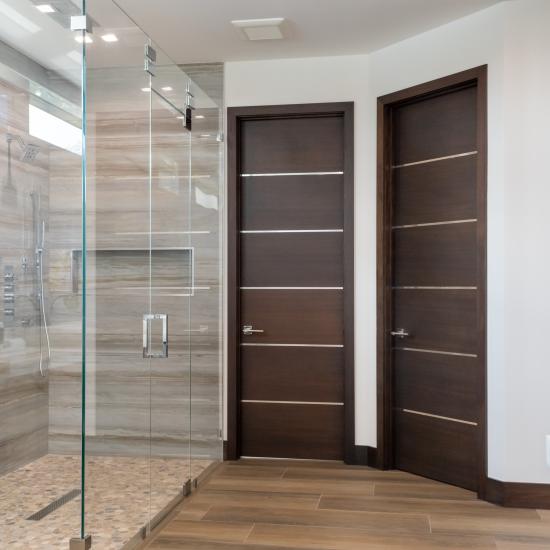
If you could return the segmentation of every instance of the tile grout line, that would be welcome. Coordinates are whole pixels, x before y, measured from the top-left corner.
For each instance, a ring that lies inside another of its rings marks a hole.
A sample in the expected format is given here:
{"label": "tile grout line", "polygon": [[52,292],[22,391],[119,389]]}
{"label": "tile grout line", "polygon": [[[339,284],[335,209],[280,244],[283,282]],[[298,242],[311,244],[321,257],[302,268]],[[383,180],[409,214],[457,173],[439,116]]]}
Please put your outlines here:
{"label": "tile grout line", "polygon": [[250,530],[242,542],[246,544],[256,525],[256,523],[254,522],[251,527]]}
{"label": "tile grout line", "polygon": [[207,509],[199,519],[199,521],[203,521],[206,516],[210,511],[213,506],[213,504],[210,504]]}

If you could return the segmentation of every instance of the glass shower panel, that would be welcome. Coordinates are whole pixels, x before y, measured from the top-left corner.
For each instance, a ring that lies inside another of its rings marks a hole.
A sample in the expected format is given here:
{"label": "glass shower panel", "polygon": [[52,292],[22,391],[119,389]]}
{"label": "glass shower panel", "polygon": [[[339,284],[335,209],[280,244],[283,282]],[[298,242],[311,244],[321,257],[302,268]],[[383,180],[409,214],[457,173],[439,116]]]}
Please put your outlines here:
{"label": "glass shower panel", "polygon": [[[149,521],[150,477],[151,390],[150,361],[143,356],[142,329],[144,314],[150,312],[150,76],[144,69],[144,50],[149,41],[145,34],[110,1],[88,1],[88,15],[95,23],[87,47],[87,135],[86,272],[86,380],[85,497],[84,533],[91,535],[93,547],[104,549],[119,549],[139,532]],[[118,40],[109,42],[100,38],[111,33]],[[80,267],[76,257],[75,270]]]}
{"label": "glass shower panel", "polygon": [[[163,81],[163,97],[156,91],[157,77],[153,78],[151,125],[151,307],[153,329],[151,333],[151,452],[151,520],[153,525],[171,505],[190,489],[190,338],[191,334],[190,303],[193,291],[194,251],[189,245],[189,218],[188,214],[191,134],[185,127],[184,112],[175,106],[181,101],[185,102],[185,83],[180,82],[184,75],[173,66],[170,88],[174,90],[183,85],[183,97],[172,96]],[[169,72],[166,64],[159,72]],[[163,344],[164,335],[168,340]]]}
{"label": "glass shower panel", "polygon": [[72,281],[80,282],[77,274],[71,277],[70,250],[81,248],[82,90],[83,63],[81,46],[70,29],[71,17],[82,12],[81,2],[58,2],[59,9],[52,13],[41,12],[31,0],[1,0],[0,5],[0,279],[0,526],[0,547],[50,548],[67,547],[70,537],[80,535],[81,299],[73,290]]}
{"label": "glass shower panel", "polygon": [[190,234],[191,247],[195,252],[194,294],[192,302],[191,371],[191,457],[199,474],[217,461],[222,460],[223,451],[221,435],[222,365],[222,292],[222,241],[223,183],[222,96],[223,70],[219,64],[185,67],[197,79],[209,84],[208,96],[195,82],[191,87],[195,109],[192,130],[191,171],[191,190],[189,214],[192,230]]}

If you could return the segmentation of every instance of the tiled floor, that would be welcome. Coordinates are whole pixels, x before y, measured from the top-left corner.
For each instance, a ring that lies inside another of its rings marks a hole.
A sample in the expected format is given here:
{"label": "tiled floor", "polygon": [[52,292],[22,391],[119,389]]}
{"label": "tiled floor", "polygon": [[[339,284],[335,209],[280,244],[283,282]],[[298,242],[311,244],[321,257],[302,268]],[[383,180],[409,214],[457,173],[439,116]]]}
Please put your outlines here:
{"label": "tiled floor", "polygon": [[242,460],[222,464],[208,479],[197,492],[183,502],[145,546],[150,550],[450,550],[550,550],[550,511],[503,508],[476,499],[475,493],[398,471],[381,471],[364,467],[346,466],[340,463],[288,461]]}
{"label": "tiled floor", "polygon": [[[196,479],[212,462],[208,460],[195,460],[191,462],[180,459],[153,459],[118,457],[90,457],[87,462],[86,475],[86,533],[92,534],[94,548],[105,550],[119,550],[127,542],[153,517],[181,493],[183,484],[190,474],[191,479]],[[31,521],[26,518],[72,490],[80,488],[80,458],[75,456],[47,455],[0,478],[0,548],[12,550],[68,550],[69,539],[79,534],[81,501],[80,496],[65,504],[39,521]]]}

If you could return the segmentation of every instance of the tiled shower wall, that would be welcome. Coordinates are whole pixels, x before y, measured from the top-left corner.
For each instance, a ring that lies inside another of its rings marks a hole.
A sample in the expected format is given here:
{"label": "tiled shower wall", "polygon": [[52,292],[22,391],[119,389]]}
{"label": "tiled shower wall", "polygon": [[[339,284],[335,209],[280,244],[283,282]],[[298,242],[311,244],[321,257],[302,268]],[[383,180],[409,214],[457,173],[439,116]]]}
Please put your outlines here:
{"label": "tiled shower wall", "polygon": [[[141,355],[141,317],[148,309],[149,189],[149,120],[148,101],[128,101],[128,110],[113,109],[95,83],[116,88],[117,82],[136,77],[116,71],[91,72],[88,165],[88,258],[87,417],[88,451],[93,454],[145,456],[150,452],[149,438],[152,434],[152,453],[157,456],[183,456],[191,450],[194,457],[220,458],[221,262],[220,216],[222,205],[221,144],[217,141],[220,120],[219,109],[213,107],[195,112],[205,117],[196,120],[190,145],[174,127],[174,117],[164,121],[165,113],[153,107],[155,164],[152,192],[153,248],[153,284],[160,287],[187,286],[189,282],[184,263],[189,259],[183,254],[166,253],[159,249],[186,246],[194,249],[196,291],[192,297],[153,294],[154,310],[171,310],[170,328],[172,345],[169,360],[149,364]],[[78,453],[80,442],[80,320],[81,278],[80,174],[72,159],[52,150],[50,181],[50,236],[53,363],[50,373],[49,430],[49,450],[53,453]],[[222,98],[223,66],[203,65],[183,68],[212,97]],[[192,185],[189,190],[188,178],[173,179],[173,173],[187,174],[191,165]]]}
{"label": "tiled shower wall", "polygon": [[[29,143],[28,128],[28,114],[29,98],[27,94],[0,81],[0,277],[2,283],[0,293],[0,476],[39,457],[47,451],[48,441],[48,390],[47,379],[39,374],[40,326],[34,234],[32,193],[39,195],[42,206],[42,217],[47,223],[48,201],[48,173],[49,157],[47,148],[42,148],[33,164],[24,163],[20,160],[21,148],[14,140],[11,146],[11,177],[8,168],[8,134],[19,136],[25,143]],[[14,273],[15,301],[14,305],[5,303],[4,275],[7,268]],[[12,316],[6,310],[13,306],[16,313]]]}

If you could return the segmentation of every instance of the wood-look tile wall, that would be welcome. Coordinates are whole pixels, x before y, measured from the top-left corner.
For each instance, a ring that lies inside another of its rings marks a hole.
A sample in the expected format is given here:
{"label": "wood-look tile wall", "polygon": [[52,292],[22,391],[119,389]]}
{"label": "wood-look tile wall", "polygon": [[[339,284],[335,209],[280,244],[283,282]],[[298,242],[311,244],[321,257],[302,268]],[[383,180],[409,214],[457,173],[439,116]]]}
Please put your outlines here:
{"label": "wood-look tile wall", "polygon": [[[0,475],[31,461],[47,452],[48,438],[47,409],[48,405],[48,387],[46,379],[39,375],[40,322],[37,298],[38,286],[37,272],[34,266],[33,213],[31,193],[40,194],[44,216],[47,216],[48,190],[48,150],[43,148],[33,164],[20,162],[21,151],[16,141],[11,144],[11,178],[8,172],[8,134],[20,136],[25,142],[29,142],[28,129],[28,95],[0,81],[0,276],[2,280],[0,301]],[[3,285],[4,269],[12,265],[15,278],[15,316],[8,315],[5,310]],[[24,268],[23,258],[28,260]]]}

